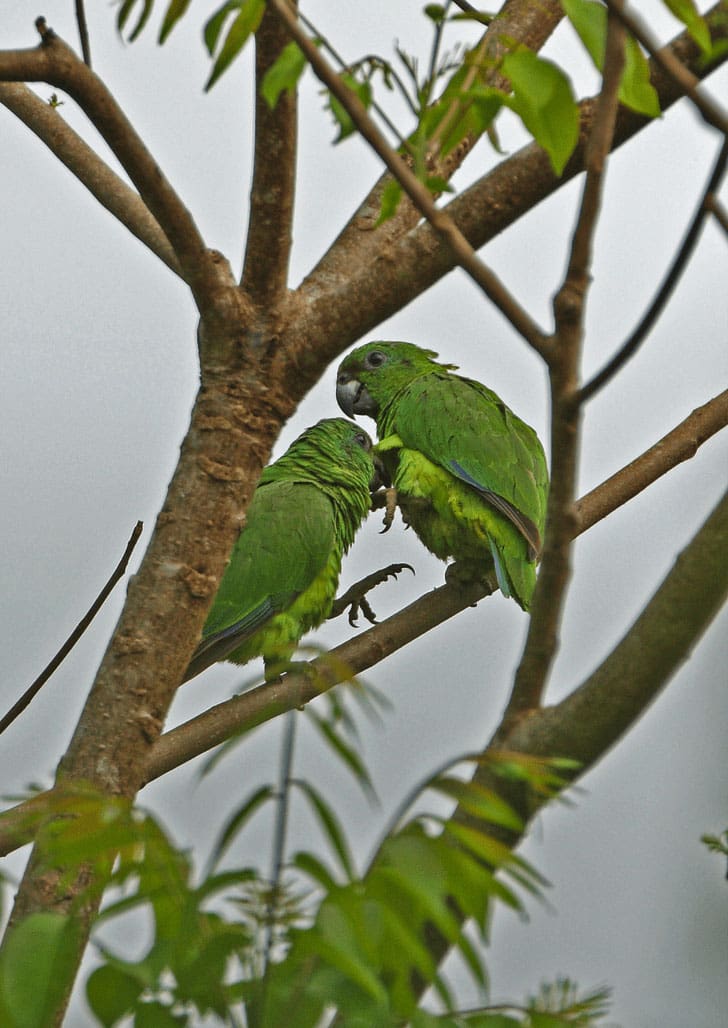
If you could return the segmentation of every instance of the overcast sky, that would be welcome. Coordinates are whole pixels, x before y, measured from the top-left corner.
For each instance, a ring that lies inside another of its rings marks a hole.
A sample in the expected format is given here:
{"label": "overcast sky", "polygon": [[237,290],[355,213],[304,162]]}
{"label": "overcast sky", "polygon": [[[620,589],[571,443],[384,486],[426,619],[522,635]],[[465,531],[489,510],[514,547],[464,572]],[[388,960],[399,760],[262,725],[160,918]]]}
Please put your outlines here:
{"label": "overcast sky", "polygon": [[[194,308],[183,284],[107,214],[13,116],[0,107],[0,181],[4,251],[0,304],[4,329],[1,529],[3,538],[2,643],[6,672],[0,691],[0,709],[7,709],[55,652],[114,566],[138,517],[144,521],[146,543],[176,460],[197,386]],[[498,914],[488,963],[495,1000],[520,1000],[543,980],[567,973],[585,987],[606,983],[614,987],[614,1021],[630,1028],[722,1028],[728,1004],[725,865],[700,847],[700,833],[721,831],[728,821],[726,666],[728,617],[723,613],[670,687],[626,740],[584,779],[573,803],[541,815],[523,852],[551,882],[548,908],[529,902],[530,924]],[[521,609],[498,594],[397,654],[366,675],[395,705],[382,728],[362,725],[365,754],[382,802],[373,810],[304,728],[299,737],[297,768],[330,794],[363,860],[387,815],[416,782],[446,758],[484,744],[502,711],[527,624]],[[94,4],[90,24],[94,62],[191,210],[206,240],[240,266],[249,183],[252,116],[249,62],[240,62],[207,97],[201,91],[209,69],[200,39],[196,4],[162,51],[150,34],[128,47],[114,34],[112,7]],[[621,343],[648,302],[688,222],[719,145],[685,102],[619,152],[610,164],[604,214],[597,240],[584,365],[587,376]],[[611,650],[716,502],[726,482],[727,440],[718,436],[675,471],[577,541],[574,572],[549,699],[562,697]],[[580,474],[581,494],[624,465],[724,386],[728,367],[725,238],[710,223],[677,293],[640,355],[586,410]],[[539,361],[459,271],[376,330],[376,336],[426,344],[496,391],[547,440],[547,383]],[[317,86],[308,74],[302,88],[299,176],[291,281],[295,286],[320,256],[379,172],[378,162],[356,138],[335,149]],[[120,588],[80,644],[22,718],[1,739],[0,780],[7,795],[35,781],[47,786],[69,739],[124,597]],[[198,784],[199,761],[151,786],[141,794],[181,845],[197,844],[201,860],[229,810],[254,786],[275,776],[280,725],[261,728],[211,776]],[[540,322],[549,326],[551,298],[560,281],[580,187],[573,182],[481,253]],[[428,38],[416,4],[327,4],[319,0],[305,9],[348,58],[370,51],[390,55],[395,40],[425,56]],[[444,567],[400,523],[383,538],[376,517],[364,528],[344,568],[343,585],[390,560],[410,561],[418,573],[381,588],[372,600],[381,618],[443,580]],[[181,721],[233,692],[242,675],[230,666],[211,669],[176,698],[169,724]],[[277,453],[311,421],[336,414],[333,366],[284,430]],[[2,47],[34,46],[34,5],[16,4],[2,16]],[[43,10],[50,24],[75,46],[72,3],[52,1]],[[456,181],[470,182],[499,159],[482,144]],[[268,845],[268,824],[261,819],[235,857],[247,860]],[[317,840],[309,819],[295,815],[290,851],[313,846]],[[317,632],[315,642],[338,643],[351,633],[344,619]],[[96,136],[69,99],[61,113],[96,146]],[[577,92],[587,96],[597,83],[587,61],[578,61]],[[545,51],[558,59],[574,44],[564,25]],[[84,1028],[92,1021],[79,998],[69,1023]],[[513,150],[521,137],[504,118],[501,143]],[[713,94],[726,96],[724,71],[708,81]],[[666,14],[658,20],[663,39],[679,30]],[[5,862],[16,874],[27,851]]]}

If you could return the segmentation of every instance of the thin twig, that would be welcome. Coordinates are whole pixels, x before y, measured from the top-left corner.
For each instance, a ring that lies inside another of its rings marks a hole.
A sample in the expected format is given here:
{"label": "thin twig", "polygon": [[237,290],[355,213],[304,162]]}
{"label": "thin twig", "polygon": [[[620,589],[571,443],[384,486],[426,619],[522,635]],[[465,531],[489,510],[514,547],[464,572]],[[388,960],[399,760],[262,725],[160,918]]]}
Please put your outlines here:
{"label": "thin twig", "polygon": [[614,14],[662,68],[680,87],[683,92],[697,108],[706,122],[716,128],[725,135],[728,135],[728,114],[709,96],[704,95],[697,90],[700,81],[674,54],[669,47],[661,48],[641,19],[636,15],[624,10],[623,0],[604,0],[609,12]]}
{"label": "thin twig", "polygon": [[712,210],[711,203],[723,177],[728,161],[728,138],[724,142],[710,178],[701,198],[699,205],[676,256],[655,297],[637,327],[609,361],[578,393],[578,402],[583,403],[590,399],[609,382],[637,351],[650,332],[670,298],[696,246],[707,217]]}
{"label": "thin twig", "polygon": [[129,560],[143,529],[143,523],[138,521],[133,530],[121,559],[89,609],[73,630],[56,654],[31,685],[0,721],[0,735],[24,711],[45,683],[65,659],[88,628],[118,581],[123,577]]}
{"label": "thin twig", "polygon": [[727,235],[728,233],[728,212],[715,195],[709,195],[706,201],[706,207],[715,218]]}
{"label": "thin twig", "polygon": [[85,9],[84,0],[75,0],[76,17],[80,40],[82,53],[84,61],[88,68],[92,66],[91,61],[90,42]]}
{"label": "thin twig", "polygon": [[523,337],[538,353],[545,354],[547,341],[544,333],[488,267],[480,261],[475,252],[449,216],[436,206],[429,191],[410,170],[399,153],[391,147],[370,117],[356,94],[345,85],[298,23],[295,12],[285,0],[269,0],[306,57],[316,75],[344,107],[362,136],[382,159],[389,170],[424,216],[451,249],[458,265],[468,273]]}
{"label": "thin twig", "polygon": [[533,601],[527,638],[506,712],[506,722],[518,718],[526,711],[539,706],[558,647],[558,635],[571,569],[571,547],[575,526],[574,504],[576,484],[580,421],[580,407],[574,401],[577,389],[594,237],[600,212],[606,161],[612,145],[624,58],[626,33],[620,22],[610,16],[608,24],[602,88],[587,148],[585,181],[565,279],[554,300],[556,331],[549,368],[552,411],[551,471],[543,561]]}

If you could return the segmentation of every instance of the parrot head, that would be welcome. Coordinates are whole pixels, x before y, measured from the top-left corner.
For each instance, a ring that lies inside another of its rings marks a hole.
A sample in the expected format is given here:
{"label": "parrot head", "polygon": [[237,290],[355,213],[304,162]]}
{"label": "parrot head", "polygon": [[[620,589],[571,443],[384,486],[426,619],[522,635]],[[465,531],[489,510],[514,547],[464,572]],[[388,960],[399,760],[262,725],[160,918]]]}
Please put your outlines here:
{"label": "parrot head", "polygon": [[368,434],[355,423],[341,418],[329,418],[321,421],[305,430],[295,441],[287,453],[264,472],[264,476],[274,467],[284,467],[293,460],[298,468],[306,467],[315,470],[316,480],[323,485],[347,485],[350,477],[361,482],[362,477],[369,476],[372,491],[381,485],[380,459],[372,452],[373,444]]}
{"label": "parrot head", "polygon": [[437,363],[437,353],[406,342],[375,341],[357,348],[344,359],[338,369],[336,392],[338,405],[350,417],[360,413],[375,418],[379,412],[398,392],[415,378],[438,371],[455,369],[455,365]]}

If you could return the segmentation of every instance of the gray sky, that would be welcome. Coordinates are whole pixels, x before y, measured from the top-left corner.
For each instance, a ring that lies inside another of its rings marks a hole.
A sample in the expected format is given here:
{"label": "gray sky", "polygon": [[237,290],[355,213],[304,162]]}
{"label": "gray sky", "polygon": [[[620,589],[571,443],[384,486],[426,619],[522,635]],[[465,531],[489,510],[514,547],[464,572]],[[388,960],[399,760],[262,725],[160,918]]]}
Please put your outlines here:
{"label": "gray sky", "polygon": [[[5,256],[0,297],[6,345],[2,379],[4,587],[0,596],[6,675],[0,691],[4,711],[35,677],[85,610],[119,557],[137,517],[144,521],[147,542],[183,437],[197,382],[194,309],[183,285],[108,215],[10,114],[0,108],[0,179]],[[573,804],[542,815],[522,852],[552,881],[548,908],[529,902],[530,924],[497,914],[488,962],[494,998],[520,1000],[542,980],[566,973],[585,987],[606,983],[614,987],[614,1021],[633,1028],[721,1028],[728,1003],[725,865],[703,852],[698,836],[726,827],[726,615],[724,611],[682,672],[628,738],[585,779]],[[372,810],[305,728],[298,743],[299,769],[330,794],[363,860],[389,812],[416,782],[444,759],[483,744],[502,710],[527,623],[517,606],[497,595],[386,661],[367,675],[395,704],[382,729],[362,725],[365,753],[382,802]],[[152,33],[124,47],[113,32],[111,8],[90,11],[94,61],[193,213],[205,238],[239,265],[244,236],[252,126],[249,64],[243,61],[206,97],[200,91],[208,72],[195,5],[166,48],[157,49]],[[718,148],[685,102],[629,144],[611,162],[590,298],[585,373],[594,371],[624,338],[649,300],[687,223]],[[720,495],[726,478],[726,439],[717,437],[685,464],[580,539],[550,699],[560,699],[612,649]],[[580,479],[582,494],[629,461],[724,386],[728,368],[725,240],[709,224],[693,263],[643,351],[586,412]],[[547,394],[540,362],[458,271],[377,330],[376,336],[421,342],[493,388],[547,440]],[[303,83],[297,210],[291,282],[296,285],[335,235],[380,169],[358,139],[334,149],[318,89],[309,73]],[[122,588],[40,696],[1,740],[0,775],[6,795],[36,781],[47,785],[69,737],[122,602]],[[197,764],[170,775],[141,794],[181,845],[197,844],[202,858],[230,808],[255,786],[275,775],[280,727],[260,730],[201,784]],[[550,301],[562,273],[579,190],[573,182],[481,253],[538,320],[550,325]],[[342,5],[317,2],[306,9],[348,58],[369,51],[390,55],[393,40],[427,54],[417,4]],[[418,572],[378,590],[373,603],[381,618],[443,580],[443,568],[400,523],[384,538],[374,517],[361,534],[344,568],[343,585],[390,560],[409,560]],[[218,667],[186,687],[174,703],[170,725],[229,695],[242,676],[233,667]],[[332,367],[287,426],[277,452],[314,419],[336,414]],[[3,15],[3,47],[34,45],[34,7],[22,3]],[[49,2],[44,10],[49,23],[73,44],[72,4]],[[460,186],[481,174],[499,158],[483,144],[458,176]],[[267,823],[261,819],[235,857],[267,852]],[[316,844],[310,820],[293,818],[291,851]],[[340,642],[350,631],[344,619],[317,632],[316,642]],[[95,145],[95,135],[69,99],[61,113]],[[578,94],[592,93],[596,81],[586,61],[579,61]],[[558,59],[573,43],[564,25],[546,51]],[[504,119],[501,143],[512,151],[522,137]],[[79,998],[71,1022],[82,1028],[91,1022]],[[712,94],[725,96],[726,72],[708,80]],[[678,30],[666,15],[658,23],[665,39]],[[6,862],[17,873],[21,854]]]}

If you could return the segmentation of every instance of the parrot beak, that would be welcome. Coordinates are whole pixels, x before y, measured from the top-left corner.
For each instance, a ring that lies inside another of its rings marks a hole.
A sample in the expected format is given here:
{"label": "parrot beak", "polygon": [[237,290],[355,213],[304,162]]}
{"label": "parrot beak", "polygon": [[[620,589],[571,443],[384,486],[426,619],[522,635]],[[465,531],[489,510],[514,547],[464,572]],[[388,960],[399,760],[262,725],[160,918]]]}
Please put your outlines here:
{"label": "parrot beak", "polygon": [[346,372],[340,372],[337,378],[336,396],[339,407],[348,417],[352,417],[356,414],[365,414],[374,417],[377,410],[377,405],[361,382],[351,376]]}

